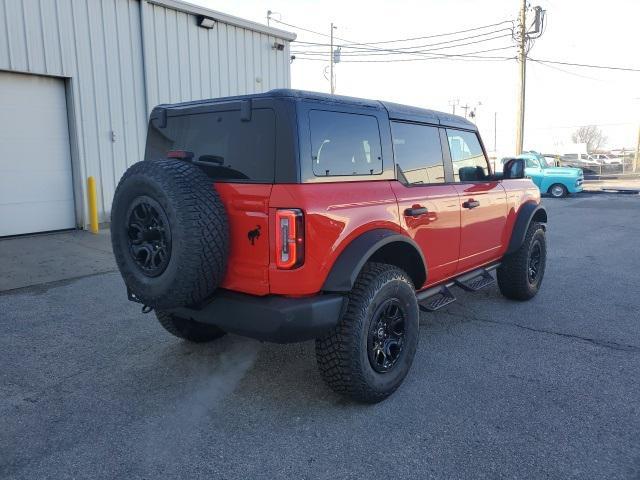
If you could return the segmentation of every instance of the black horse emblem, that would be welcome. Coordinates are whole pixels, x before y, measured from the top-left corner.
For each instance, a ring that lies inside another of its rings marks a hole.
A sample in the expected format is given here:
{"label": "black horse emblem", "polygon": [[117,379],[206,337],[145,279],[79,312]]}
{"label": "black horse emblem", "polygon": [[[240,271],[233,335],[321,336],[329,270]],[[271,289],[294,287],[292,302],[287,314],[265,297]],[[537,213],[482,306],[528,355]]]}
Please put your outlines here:
{"label": "black horse emblem", "polygon": [[251,245],[255,245],[255,240],[257,240],[260,236],[260,232],[261,228],[258,224],[255,229],[249,231],[248,234],[248,238],[251,243]]}

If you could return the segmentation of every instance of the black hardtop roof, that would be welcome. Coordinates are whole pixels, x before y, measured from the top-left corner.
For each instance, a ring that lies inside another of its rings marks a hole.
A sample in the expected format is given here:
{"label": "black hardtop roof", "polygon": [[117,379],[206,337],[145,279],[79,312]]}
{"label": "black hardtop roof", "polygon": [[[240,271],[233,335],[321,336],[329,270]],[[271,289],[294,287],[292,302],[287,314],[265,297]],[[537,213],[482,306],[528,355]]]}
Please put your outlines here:
{"label": "black hardtop roof", "polygon": [[462,117],[443,112],[384,101],[374,100],[293,89],[274,89],[266,92],[261,93],[201,100],[171,104],[165,104],[157,106],[163,108],[179,108],[201,106],[223,102],[236,101],[257,98],[291,98],[324,102],[335,105],[342,105],[366,107],[381,110],[386,110],[391,119],[428,123],[454,127],[470,130],[477,130],[477,125]]}

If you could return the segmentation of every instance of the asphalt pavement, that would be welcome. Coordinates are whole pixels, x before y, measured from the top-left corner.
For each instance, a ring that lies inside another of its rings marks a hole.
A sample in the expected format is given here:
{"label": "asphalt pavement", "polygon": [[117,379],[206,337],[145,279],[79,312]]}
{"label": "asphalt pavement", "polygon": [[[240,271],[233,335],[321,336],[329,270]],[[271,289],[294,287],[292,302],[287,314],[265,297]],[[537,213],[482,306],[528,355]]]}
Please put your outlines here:
{"label": "asphalt pavement", "polygon": [[151,315],[142,315],[139,306],[127,301],[123,280],[104,263],[102,270],[75,280],[57,281],[0,292],[0,478],[22,479],[111,478],[303,479],[390,478],[519,478],[640,479],[640,196],[599,194],[544,201],[549,211],[549,256],[542,292],[531,302],[506,301],[493,286],[475,294],[456,291],[459,301],[439,312],[422,315],[420,341],[413,368],[402,387],[391,398],[375,406],[356,405],[330,392],[317,374],[312,342],[281,346],[230,336],[206,345],[190,345],[166,334]]}

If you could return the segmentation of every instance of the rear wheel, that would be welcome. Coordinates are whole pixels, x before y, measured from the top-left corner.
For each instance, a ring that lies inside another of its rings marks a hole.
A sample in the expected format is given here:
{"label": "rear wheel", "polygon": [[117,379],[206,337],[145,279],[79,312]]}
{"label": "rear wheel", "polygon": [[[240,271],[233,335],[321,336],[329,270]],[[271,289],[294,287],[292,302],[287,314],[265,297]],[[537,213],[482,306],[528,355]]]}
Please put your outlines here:
{"label": "rear wheel", "polygon": [[560,184],[556,183],[558,184],[554,184],[549,188],[548,193],[552,196],[556,198],[560,198],[564,197],[568,195],[568,191],[566,187],[564,185]]}
{"label": "rear wheel", "polygon": [[497,279],[501,293],[508,298],[518,300],[529,300],[536,295],[541,285],[544,276],[546,264],[546,240],[545,231],[541,223],[533,222],[529,226],[523,243],[518,250],[505,256],[497,270]]}
{"label": "rear wheel", "polygon": [[348,297],[348,308],[337,327],[324,337],[316,340],[316,356],[321,376],[334,391],[361,402],[376,403],[391,395],[400,385],[411,367],[417,346],[419,329],[419,317],[417,301],[413,285],[407,274],[397,267],[379,263],[368,263],[364,267]]}
{"label": "rear wheel", "polygon": [[227,333],[215,326],[196,322],[190,319],[185,319],[163,311],[156,311],[156,317],[163,328],[176,337],[195,343],[202,343],[214,340],[223,336]]}

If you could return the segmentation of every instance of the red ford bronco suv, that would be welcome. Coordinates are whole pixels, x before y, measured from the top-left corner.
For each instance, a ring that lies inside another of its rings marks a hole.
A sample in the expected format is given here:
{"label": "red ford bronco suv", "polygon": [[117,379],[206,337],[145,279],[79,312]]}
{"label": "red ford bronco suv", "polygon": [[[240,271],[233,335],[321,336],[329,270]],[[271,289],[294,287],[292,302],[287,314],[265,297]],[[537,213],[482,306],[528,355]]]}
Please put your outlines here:
{"label": "red ford bronco suv", "polygon": [[275,90],[268,93],[157,106],[150,116],[145,158],[128,169],[118,185],[113,202],[111,231],[113,250],[131,299],[144,304],[143,311],[154,310],[162,326],[174,335],[195,342],[210,341],[230,332],[262,340],[285,343],[315,339],[320,374],[333,390],[359,401],[378,402],[395,391],[409,371],[418,344],[419,310],[434,311],[454,301],[453,285],[473,292],[495,281],[489,271],[496,270],[499,289],[508,299],[527,300],[536,295],[544,276],[546,255],[545,228],[547,213],[540,203],[540,192],[524,174],[523,160],[508,161],[500,175],[492,172],[476,126],[462,117],[391,103],[292,90]]}

